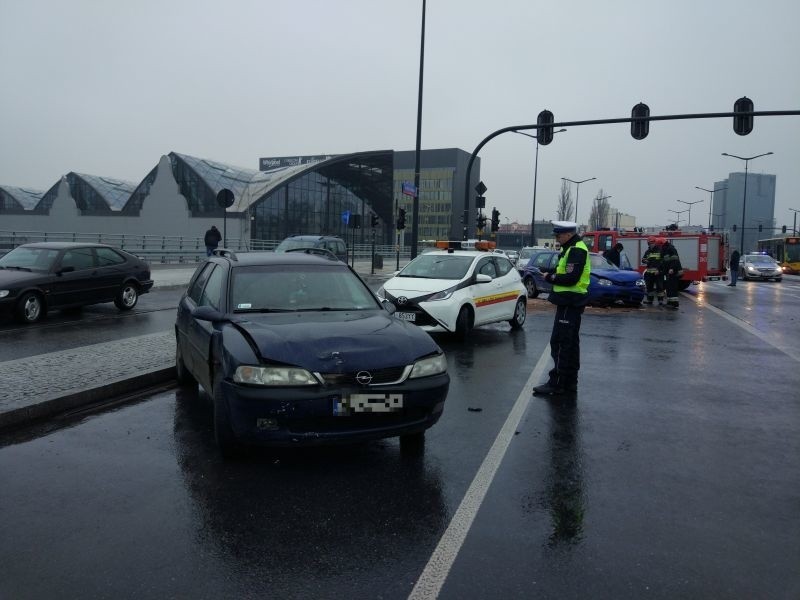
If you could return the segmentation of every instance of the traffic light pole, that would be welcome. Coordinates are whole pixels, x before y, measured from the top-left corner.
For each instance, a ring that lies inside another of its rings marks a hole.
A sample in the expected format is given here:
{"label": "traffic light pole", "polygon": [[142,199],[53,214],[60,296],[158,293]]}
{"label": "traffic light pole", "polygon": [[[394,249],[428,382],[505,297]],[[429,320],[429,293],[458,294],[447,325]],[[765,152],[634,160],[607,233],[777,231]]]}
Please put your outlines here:
{"label": "traffic light pole", "polygon": [[535,130],[544,129],[593,125],[599,125],[648,121],[659,121],[718,118],[768,116],[781,116],[800,115],[800,110],[786,110],[782,111],[759,111],[737,112],[701,113],[639,117],[630,117],[610,119],[588,120],[569,122],[555,122],[544,125],[535,124],[510,126],[495,131],[482,140],[473,151],[468,162],[465,175],[463,216],[464,220],[464,227],[463,240],[468,239],[468,230],[470,199],[470,186],[472,167],[479,152],[488,142],[504,133],[528,130]]}

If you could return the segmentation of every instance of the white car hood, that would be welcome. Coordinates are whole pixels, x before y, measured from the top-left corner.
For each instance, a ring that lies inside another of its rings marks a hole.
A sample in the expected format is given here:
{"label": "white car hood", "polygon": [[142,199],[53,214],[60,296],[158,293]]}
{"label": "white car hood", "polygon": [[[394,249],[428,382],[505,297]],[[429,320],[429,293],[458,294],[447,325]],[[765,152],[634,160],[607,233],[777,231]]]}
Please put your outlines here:
{"label": "white car hood", "polygon": [[408,277],[394,277],[386,282],[383,287],[389,293],[396,297],[401,295],[409,297],[413,297],[433,293],[447,289],[458,284],[462,280],[442,279],[432,279]]}

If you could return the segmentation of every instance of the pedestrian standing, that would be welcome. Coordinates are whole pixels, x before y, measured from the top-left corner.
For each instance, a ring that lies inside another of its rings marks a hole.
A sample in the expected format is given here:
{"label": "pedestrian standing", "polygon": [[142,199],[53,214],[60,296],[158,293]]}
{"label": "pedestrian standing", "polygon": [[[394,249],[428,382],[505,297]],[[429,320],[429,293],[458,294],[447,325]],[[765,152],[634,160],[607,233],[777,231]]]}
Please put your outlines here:
{"label": "pedestrian standing", "polygon": [[621,259],[621,253],[624,248],[623,243],[617,242],[611,249],[607,250],[602,255],[613,264],[618,267],[620,267]]}
{"label": "pedestrian standing", "polygon": [[645,304],[652,305],[654,301],[654,297],[658,299],[658,304],[662,306],[664,299],[664,279],[661,269],[661,249],[655,236],[651,236],[647,238],[648,248],[645,252],[642,258],[641,263],[645,265],[644,278],[646,286],[646,295]]}
{"label": "pedestrian standing", "polygon": [[738,279],[740,258],[740,254],[738,250],[734,249],[730,257],[729,267],[730,269],[730,282],[727,286],[734,286],[735,288]]}
{"label": "pedestrian standing", "polygon": [[218,246],[222,238],[221,234],[214,224],[210,229],[206,231],[204,238],[204,243],[206,247],[207,256],[211,256],[213,252]]}
{"label": "pedestrian standing", "polygon": [[682,267],[677,250],[671,243],[668,238],[660,238],[658,241],[661,247],[661,268],[664,279],[664,284],[666,292],[666,306],[675,309],[679,308],[679,299],[678,295],[681,278],[683,274]]}
{"label": "pedestrian standing", "polygon": [[553,285],[548,298],[556,307],[550,345],[554,366],[549,372],[548,382],[535,387],[532,392],[537,395],[554,396],[574,396],[577,391],[577,383],[580,359],[579,334],[582,314],[588,301],[588,289],[590,281],[590,265],[588,248],[577,233],[577,223],[567,221],[553,221],[553,234],[561,247],[555,272],[547,272],[544,279]]}

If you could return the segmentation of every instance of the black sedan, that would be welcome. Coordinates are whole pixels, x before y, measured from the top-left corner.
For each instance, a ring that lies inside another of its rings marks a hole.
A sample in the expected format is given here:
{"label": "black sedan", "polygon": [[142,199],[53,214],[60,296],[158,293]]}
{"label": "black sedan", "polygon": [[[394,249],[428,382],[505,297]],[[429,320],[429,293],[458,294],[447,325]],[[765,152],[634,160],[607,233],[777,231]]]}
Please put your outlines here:
{"label": "black sedan", "polygon": [[130,310],[136,305],[139,295],[148,292],[153,284],[148,263],[133,255],[108,245],[64,242],[41,242],[20,245],[0,258],[0,314],[14,316],[24,323],[33,323],[44,317],[48,310],[72,308],[113,301],[120,310]]}
{"label": "black sedan", "polygon": [[284,446],[312,445],[400,436],[401,448],[418,450],[424,447],[424,432],[441,417],[449,385],[445,355],[431,337],[416,326],[393,317],[393,306],[381,302],[348,265],[310,249],[301,252],[236,254],[221,249],[199,266],[178,306],[176,326],[176,374],[182,385],[201,385],[213,401],[214,432],[222,456],[236,455],[245,444]]}

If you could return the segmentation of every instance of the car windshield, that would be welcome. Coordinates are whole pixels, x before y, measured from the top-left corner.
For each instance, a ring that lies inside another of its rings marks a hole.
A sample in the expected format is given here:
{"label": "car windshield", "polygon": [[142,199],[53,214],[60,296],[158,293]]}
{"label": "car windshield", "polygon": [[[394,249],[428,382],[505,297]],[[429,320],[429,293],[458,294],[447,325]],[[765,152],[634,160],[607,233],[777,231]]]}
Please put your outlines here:
{"label": "car windshield", "polygon": [[601,255],[596,255],[592,254],[590,257],[590,266],[591,270],[601,269],[614,270],[620,270],[618,267],[609,261]]}
{"label": "car windshield", "polygon": [[474,259],[472,256],[439,254],[425,254],[417,257],[398,273],[398,277],[409,277],[435,279],[459,280],[464,278]]}
{"label": "car windshield", "polygon": [[11,269],[20,269],[41,272],[48,272],[53,265],[58,254],[58,250],[46,248],[28,247],[21,246],[12,250],[0,258],[0,267]]}
{"label": "car windshield", "polygon": [[367,286],[345,266],[311,265],[279,265],[275,266],[251,266],[234,268],[232,274],[231,297],[233,312],[270,312],[343,310],[373,310],[381,307],[377,299]]}
{"label": "car windshield", "polygon": [[747,261],[757,265],[770,266],[774,265],[776,262],[773,258],[766,255],[753,255],[746,258]]}

